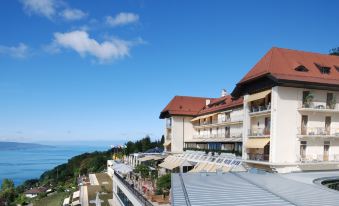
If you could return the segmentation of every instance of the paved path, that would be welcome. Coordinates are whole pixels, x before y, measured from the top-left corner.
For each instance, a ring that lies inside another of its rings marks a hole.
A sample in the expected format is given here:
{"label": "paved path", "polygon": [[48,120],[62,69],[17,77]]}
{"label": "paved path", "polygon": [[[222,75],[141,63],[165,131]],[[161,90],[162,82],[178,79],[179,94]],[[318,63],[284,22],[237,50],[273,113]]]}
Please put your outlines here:
{"label": "paved path", "polygon": [[87,186],[81,186],[80,191],[80,198],[81,206],[89,206],[88,195],[88,193]]}
{"label": "paved path", "polygon": [[89,174],[90,184],[93,185],[99,185],[99,183],[97,179],[95,174]]}

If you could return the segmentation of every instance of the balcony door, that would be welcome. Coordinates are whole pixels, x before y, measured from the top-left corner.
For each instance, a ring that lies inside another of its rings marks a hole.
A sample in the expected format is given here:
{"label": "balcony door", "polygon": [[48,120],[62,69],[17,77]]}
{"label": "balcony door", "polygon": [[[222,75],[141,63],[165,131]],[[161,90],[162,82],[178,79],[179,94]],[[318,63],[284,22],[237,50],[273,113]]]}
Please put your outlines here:
{"label": "balcony door", "polygon": [[301,135],[306,135],[307,133],[308,116],[306,115],[302,115],[301,126]]}
{"label": "balcony door", "polygon": [[330,135],[331,120],[331,117],[327,116],[329,117],[325,117],[325,131],[326,135]]}
{"label": "balcony door", "polygon": [[301,160],[305,160],[306,158],[306,154],[307,142],[305,141],[301,141],[300,148],[300,154]]}
{"label": "balcony door", "polygon": [[230,127],[225,127],[225,138],[229,138],[230,136]]}
{"label": "balcony door", "polygon": [[265,120],[265,124],[264,133],[265,135],[269,135],[270,133],[270,125],[271,121],[269,117],[266,117]]}
{"label": "balcony door", "polygon": [[323,161],[328,161],[329,159],[329,154],[330,142],[329,141],[325,141],[324,143],[323,156]]}

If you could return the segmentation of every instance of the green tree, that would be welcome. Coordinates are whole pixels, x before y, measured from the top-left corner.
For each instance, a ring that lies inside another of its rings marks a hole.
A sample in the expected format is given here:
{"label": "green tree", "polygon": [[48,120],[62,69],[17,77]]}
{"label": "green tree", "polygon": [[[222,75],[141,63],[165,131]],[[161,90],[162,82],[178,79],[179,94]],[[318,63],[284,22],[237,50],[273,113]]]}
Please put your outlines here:
{"label": "green tree", "polygon": [[4,199],[8,203],[13,203],[16,197],[16,193],[14,184],[13,180],[9,179],[4,179],[1,186],[0,197]]}
{"label": "green tree", "polygon": [[143,164],[139,164],[141,165],[136,166],[134,170],[135,173],[140,173],[142,178],[148,178],[150,174],[150,170],[149,167]]}
{"label": "green tree", "polygon": [[171,174],[166,174],[158,178],[156,185],[157,185],[157,193],[160,194],[164,194],[165,192],[165,194],[169,193],[169,190],[171,186]]}
{"label": "green tree", "polygon": [[126,154],[128,155],[133,153],[137,151],[136,150],[135,143],[131,141],[129,141],[125,144],[126,146]]}

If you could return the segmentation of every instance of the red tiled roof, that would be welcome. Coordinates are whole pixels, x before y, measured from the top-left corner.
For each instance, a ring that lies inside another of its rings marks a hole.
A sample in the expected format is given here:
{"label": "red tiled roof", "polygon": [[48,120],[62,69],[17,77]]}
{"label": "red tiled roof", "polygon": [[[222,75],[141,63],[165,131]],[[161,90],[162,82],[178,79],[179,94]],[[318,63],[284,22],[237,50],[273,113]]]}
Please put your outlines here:
{"label": "red tiled roof", "polygon": [[[248,72],[238,84],[241,84],[257,78],[264,75],[269,74],[278,79],[279,80],[288,80],[305,82],[318,83],[339,85],[339,56],[328,55],[310,52],[300,51],[288,49],[278,48],[272,48],[252,69]],[[330,74],[322,74],[316,64],[323,66],[330,67]],[[304,66],[309,70],[306,72],[299,72],[294,69],[299,66]]]}
{"label": "red tiled roof", "polygon": [[182,96],[175,96],[162,111],[160,115],[161,119],[166,117],[168,115],[179,115],[192,116],[196,116],[201,109],[206,105],[206,100],[211,98],[196,97]]}
{"label": "red tiled roof", "polygon": [[216,100],[210,101],[212,102],[208,105],[203,107],[198,114],[199,115],[208,114],[206,113],[211,113],[224,110],[229,109],[236,107],[242,106],[243,104],[243,98],[241,97],[237,99],[233,99],[231,95],[227,95],[227,96],[215,99]]}
{"label": "red tiled roof", "polygon": [[[167,117],[165,116],[179,115],[192,116],[196,116],[227,109],[243,105],[243,98],[236,99],[238,100],[233,100],[231,96],[227,94],[227,96],[219,98],[206,98],[197,97],[179,96],[175,96],[170,102],[162,111],[160,115],[161,119]],[[210,104],[206,106],[206,99],[210,99]]]}

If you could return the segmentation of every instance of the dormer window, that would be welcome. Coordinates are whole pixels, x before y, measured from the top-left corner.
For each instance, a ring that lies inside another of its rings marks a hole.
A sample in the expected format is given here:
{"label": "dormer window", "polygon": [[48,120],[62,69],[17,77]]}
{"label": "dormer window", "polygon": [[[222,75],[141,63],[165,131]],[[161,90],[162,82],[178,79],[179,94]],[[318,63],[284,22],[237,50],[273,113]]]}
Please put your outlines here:
{"label": "dormer window", "polygon": [[334,64],[335,69],[339,72],[339,66],[335,65]]}
{"label": "dormer window", "polygon": [[297,67],[296,66],[295,71],[302,72],[308,72],[308,70],[305,66],[301,65]]}
{"label": "dormer window", "polygon": [[315,63],[315,64],[321,73],[322,74],[330,74],[330,69],[332,68],[325,66]]}

